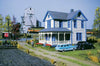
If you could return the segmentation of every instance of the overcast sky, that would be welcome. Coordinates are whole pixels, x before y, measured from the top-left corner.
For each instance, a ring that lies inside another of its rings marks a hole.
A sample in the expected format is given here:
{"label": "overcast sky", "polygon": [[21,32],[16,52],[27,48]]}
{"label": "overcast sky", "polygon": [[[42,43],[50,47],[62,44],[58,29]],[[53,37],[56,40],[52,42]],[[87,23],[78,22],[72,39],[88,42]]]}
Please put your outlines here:
{"label": "overcast sky", "polygon": [[0,14],[4,17],[9,14],[12,18],[14,14],[15,18],[16,17],[18,22],[21,22],[21,16],[25,15],[24,14],[24,10],[29,7],[31,7],[35,10],[35,14],[36,18],[42,22],[44,17],[46,13],[46,12],[50,10],[51,11],[56,11],[65,12],[69,13],[70,11],[70,9],[79,10],[81,10],[87,18],[88,19],[87,23],[87,27],[88,29],[92,28],[93,23],[95,15],[95,9],[98,7],[100,7],[100,0],[0,0]]}

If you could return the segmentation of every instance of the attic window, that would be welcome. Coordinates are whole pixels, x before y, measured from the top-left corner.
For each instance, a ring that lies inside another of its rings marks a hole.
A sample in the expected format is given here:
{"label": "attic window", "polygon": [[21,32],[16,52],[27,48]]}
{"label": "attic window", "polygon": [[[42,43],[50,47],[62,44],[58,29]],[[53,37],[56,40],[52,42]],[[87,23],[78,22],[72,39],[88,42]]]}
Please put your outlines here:
{"label": "attic window", "polygon": [[78,17],[80,17],[81,13],[80,11],[78,14]]}

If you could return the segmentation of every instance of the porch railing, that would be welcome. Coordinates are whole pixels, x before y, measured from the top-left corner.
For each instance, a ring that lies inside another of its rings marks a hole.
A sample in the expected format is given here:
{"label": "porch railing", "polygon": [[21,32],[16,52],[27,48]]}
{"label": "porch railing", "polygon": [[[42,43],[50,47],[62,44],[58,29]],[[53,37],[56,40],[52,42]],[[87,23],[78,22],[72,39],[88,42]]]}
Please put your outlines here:
{"label": "porch railing", "polygon": [[61,44],[70,44],[72,42],[70,41],[52,41],[53,46],[54,45]]}

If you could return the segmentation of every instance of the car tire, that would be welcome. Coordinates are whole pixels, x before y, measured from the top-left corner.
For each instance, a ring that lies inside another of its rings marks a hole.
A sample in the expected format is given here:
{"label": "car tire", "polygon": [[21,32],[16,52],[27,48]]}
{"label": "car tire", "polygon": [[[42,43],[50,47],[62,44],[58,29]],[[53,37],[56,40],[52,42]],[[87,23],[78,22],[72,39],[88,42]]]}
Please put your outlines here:
{"label": "car tire", "polygon": [[63,52],[65,52],[64,48],[62,51]]}
{"label": "car tire", "polygon": [[73,48],[73,51],[75,51],[75,48]]}

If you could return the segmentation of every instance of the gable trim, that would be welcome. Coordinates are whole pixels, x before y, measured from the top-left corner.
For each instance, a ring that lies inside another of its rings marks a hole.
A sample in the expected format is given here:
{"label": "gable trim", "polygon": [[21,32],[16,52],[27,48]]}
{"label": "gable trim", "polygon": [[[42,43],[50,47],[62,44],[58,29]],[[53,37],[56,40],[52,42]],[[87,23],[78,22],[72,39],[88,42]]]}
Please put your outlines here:
{"label": "gable trim", "polygon": [[49,14],[49,12],[48,10],[43,20],[44,23],[45,21],[45,20],[48,14],[50,15],[52,19],[53,19],[51,14]]}
{"label": "gable trim", "polygon": [[81,15],[86,19],[81,20],[84,21],[88,21],[88,20],[80,10],[78,10],[76,14],[71,18],[74,20],[76,20],[73,18],[77,16],[80,11],[81,13]]}

